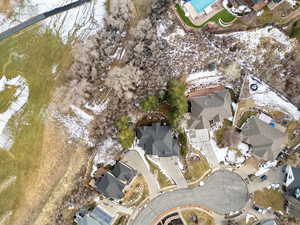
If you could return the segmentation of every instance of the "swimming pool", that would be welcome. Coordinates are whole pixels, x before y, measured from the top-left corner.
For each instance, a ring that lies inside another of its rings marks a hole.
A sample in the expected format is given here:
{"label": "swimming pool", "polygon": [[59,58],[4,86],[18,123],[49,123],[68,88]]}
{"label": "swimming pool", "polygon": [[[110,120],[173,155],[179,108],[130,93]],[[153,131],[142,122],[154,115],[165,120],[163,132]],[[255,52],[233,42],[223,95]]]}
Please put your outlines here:
{"label": "swimming pool", "polygon": [[217,0],[190,0],[190,1],[192,5],[198,13],[200,13],[204,12],[204,9],[208,7],[208,6],[212,4]]}

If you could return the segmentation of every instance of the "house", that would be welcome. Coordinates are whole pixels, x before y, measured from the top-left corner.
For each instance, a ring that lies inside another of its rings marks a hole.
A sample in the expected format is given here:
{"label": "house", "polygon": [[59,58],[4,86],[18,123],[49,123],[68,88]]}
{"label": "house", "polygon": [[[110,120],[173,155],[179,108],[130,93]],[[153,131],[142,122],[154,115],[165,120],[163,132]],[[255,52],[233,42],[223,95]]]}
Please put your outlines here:
{"label": "house", "polygon": [[109,172],[106,172],[101,178],[96,180],[96,191],[103,194],[105,197],[109,198],[118,199],[122,199],[124,195],[123,191],[126,185]]}
{"label": "house", "polygon": [[136,175],[137,174],[136,170],[135,170],[127,165],[123,163],[118,161],[113,167],[111,171],[111,174],[115,176],[116,178],[124,183],[130,183]]}
{"label": "house", "polygon": [[170,127],[168,126],[163,126],[159,123],[155,123],[150,126],[142,126],[138,127],[136,132],[139,140],[138,145],[144,149],[146,154],[154,156],[163,157],[178,156],[180,147],[177,139],[173,137],[173,135]]}
{"label": "house", "polygon": [[78,225],[111,225],[113,222],[113,217],[97,206],[92,210],[91,211],[85,208],[80,209],[76,214],[75,217],[75,223]]}
{"label": "house", "polygon": [[190,120],[188,121],[188,125],[189,129],[207,129],[212,127],[212,125],[218,122],[222,122],[226,118],[232,117],[231,102],[231,96],[229,90],[223,89],[206,95],[198,96],[190,98],[190,103],[191,107]]}
{"label": "house", "polygon": [[300,219],[300,167],[292,167],[288,165],[287,165],[283,171],[285,175],[283,186],[285,191],[286,198],[288,202],[287,210],[289,214],[293,216],[298,219]]}
{"label": "house", "polygon": [[268,124],[256,117],[250,117],[243,125],[241,128],[242,132],[241,132],[243,140],[248,144],[252,146],[252,151],[253,155],[259,159],[267,161],[271,160],[275,160],[278,155],[282,149],[283,145],[287,139],[286,135],[278,129]]}
{"label": "house", "polygon": [[276,221],[274,220],[266,220],[262,222],[260,222],[256,225],[278,225]]}

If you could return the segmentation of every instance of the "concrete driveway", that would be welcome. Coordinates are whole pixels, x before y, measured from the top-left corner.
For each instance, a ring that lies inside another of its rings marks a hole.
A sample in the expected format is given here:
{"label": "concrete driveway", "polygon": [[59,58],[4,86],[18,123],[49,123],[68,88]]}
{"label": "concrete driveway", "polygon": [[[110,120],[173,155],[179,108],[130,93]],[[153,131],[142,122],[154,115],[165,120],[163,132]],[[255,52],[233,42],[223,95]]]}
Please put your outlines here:
{"label": "concrete driveway", "polygon": [[153,174],[150,171],[146,165],[144,161],[141,157],[137,151],[132,150],[127,152],[122,160],[125,163],[135,169],[140,173],[142,174],[148,184],[150,198],[153,198],[158,195],[159,191],[159,185]]}
{"label": "concrete driveway", "polygon": [[133,221],[129,224],[134,225],[151,225],[160,215],[169,210],[179,208],[183,206],[194,205],[198,205],[209,209],[219,214],[223,214],[240,210],[244,207],[248,200],[248,190],[246,185],[242,179],[238,174],[225,170],[219,170],[210,176],[205,182],[204,186],[193,188],[195,189],[180,189],[162,194],[154,199],[140,211]]}
{"label": "concrete driveway", "polygon": [[187,188],[187,183],[179,167],[178,162],[178,157],[161,157],[155,160],[160,164],[161,170],[162,168],[169,177],[173,179],[177,186],[177,188]]}

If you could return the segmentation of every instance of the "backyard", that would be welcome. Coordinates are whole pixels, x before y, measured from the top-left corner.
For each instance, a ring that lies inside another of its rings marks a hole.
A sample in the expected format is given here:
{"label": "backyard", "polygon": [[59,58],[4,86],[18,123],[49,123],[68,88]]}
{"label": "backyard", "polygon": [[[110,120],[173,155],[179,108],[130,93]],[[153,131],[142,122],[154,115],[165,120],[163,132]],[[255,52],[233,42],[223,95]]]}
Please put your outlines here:
{"label": "backyard", "polygon": [[219,25],[219,20],[221,19],[224,23],[228,23],[234,20],[236,17],[231,14],[225,9],[224,9],[200,25],[196,25],[192,23],[190,19],[186,16],[184,11],[180,5],[176,3],[175,7],[178,14],[183,22],[187,25],[194,28],[201,28],[205,26],[208,22],[214,22]]}

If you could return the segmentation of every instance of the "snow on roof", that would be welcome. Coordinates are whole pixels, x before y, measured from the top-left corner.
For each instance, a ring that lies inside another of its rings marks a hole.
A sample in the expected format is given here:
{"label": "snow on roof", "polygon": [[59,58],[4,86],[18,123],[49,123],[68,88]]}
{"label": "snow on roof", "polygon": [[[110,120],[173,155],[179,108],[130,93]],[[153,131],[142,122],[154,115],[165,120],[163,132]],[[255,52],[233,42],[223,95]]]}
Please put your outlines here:
{"label": "snow on roof", "polygon": [[[268,106],[280,111],[283,111],[288,114],[296,120],[299,120],[300,116],[300,112],[296,106],[295,106],[291,103],[283,96],[278,93],[277,93],[268,85],[264,82],[253,76],[248,76],[249,84],[249,86],[250,98],[254,100],[257,105],[262,106]],[[256,91],[251,90],[250,85],[255,84],[259,87]]]}

